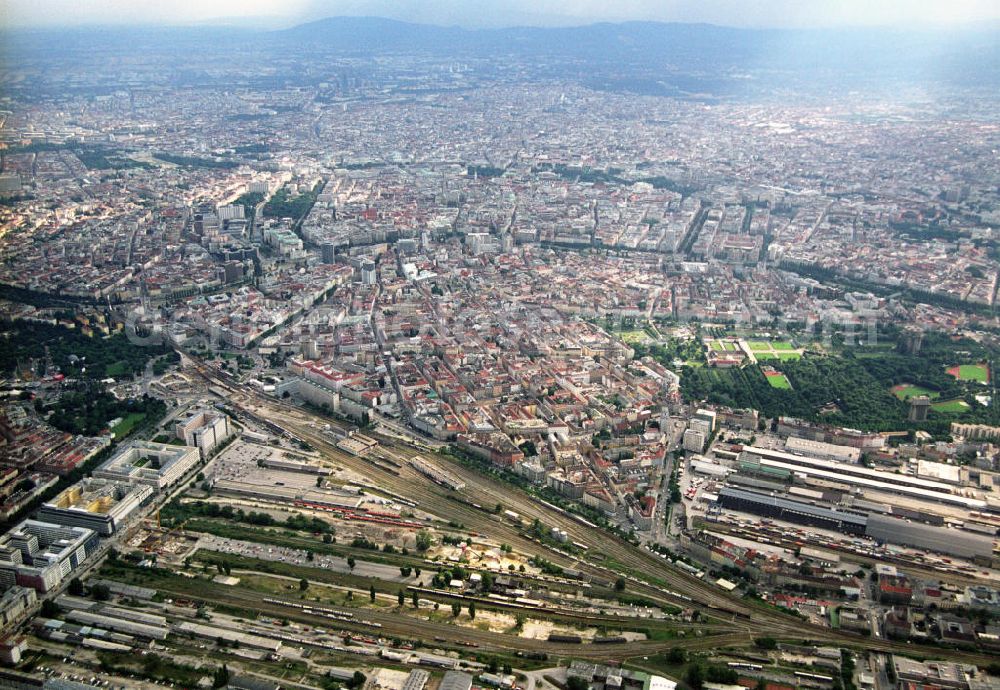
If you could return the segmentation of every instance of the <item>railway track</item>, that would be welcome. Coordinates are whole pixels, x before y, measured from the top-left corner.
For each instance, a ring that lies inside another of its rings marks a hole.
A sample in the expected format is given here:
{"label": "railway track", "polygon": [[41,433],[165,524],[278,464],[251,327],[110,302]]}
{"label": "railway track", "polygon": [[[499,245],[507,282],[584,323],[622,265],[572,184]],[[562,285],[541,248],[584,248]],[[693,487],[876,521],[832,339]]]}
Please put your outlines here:
{"label": "railway track", "polygon": [[[467,606],[474,602],[480,610],[494,610],[527,614],[535,617],[578,626],[609,627],[626,631],[641,629],[669,630],[691,632],[718,632],[732,630],[733,625],[729,623],[690,622],[613,613],[603,613],[578,610],[548,603],[542,606],[522,604],[510,599],[495,598],[436,589],[417,584],[408,584],[392,580],[385,580],[375,576],[361,576],[367,582],[374,584],[378,591],[387,592],[401,589],[410,594],[415,592],[424,600],[441,603],[457,601]],[[287,582],[292,585],[298,585],[299,575],[272,573],[264,565],[257,571],[254,565],[248,563],[233,572],[257,575]],[[351,587],[350,583],[341,583],[333,579],[314,579],[315,584],[337,587]],[[225,552],[213,552],[224,556]]]}
{"label": "railway track", "polygon": [[[665,594],[662,589],[633,576],[632,581],[637,593],[663,604],[682,605],[701,604],[709,615],[736,615],[749,616],[760,611],[725,596],[718,590],[680,571],[673,572],[663,561],[630,545],[626,546],[605,533],[585,527],[571,518],[534,501],[527,500],[515,490],[456,463],[451,463],[448,468],[468,485],[464,492],[489,504],[493,501],[517,505],[523,516],[565,529],[572,539],[610,556],[616,561],[638,573],[656,572],[655,578],[665,581],[690,600]],[[308,442],[341,464],[359,473],[376,476],[379,483],[416,500],[426,509],[449,517],[483,533],[491,533],[499,540],[520,548],[524,552],[536,551],[539,545],[521,535],[519,530],[505,523],[498,523],[471,507],[450,501],[438,486],[407,466],[392,471],[341,451],[322,433],[313,428],[319,420],[288,403],[273,401],[253,393],[242,393],[270,411],[269,419],[283,421],[293,435]],[[621,573],[586,560],[574,559],[555,550],[549,552],[550,560],[565,567],[576,568],[606,582],[613,582]],[[380,441],[405,458],[419,454],[391,438],[383,437]],[[211,377],[214,383],[239,394],[228,382]],[[257,416],[257,408],[250,409]]]}
{"label": "railway track", "polygon": [[[274,619],[283,619],[326,629],[337,628],[337,632],[349,632],[367,636],[418,641],[436,640],[456,648],[473,646],[478,649],[497,652],[521,651],[526,653],[542,651],[550,655],[580,658],[606,659],[615,656],[627,657],[645,654],[655,654],[678,645],[688,649],[709,649],[751,641],[750,633],[742,632],[681,638],[667,642],[650,640],[601,645],[558,643],[459,626],[446,622],[437,622],[410,616],[401,616],[393,610],[363,609],[353,611],[355,619],[332,619],[296,608],[292,604],[309,604],[308,600],[290,599],[275,596],[263,597],[260,592],[205,583],[195,596],[186,588],[172,586],[168,583],[156,585],[157,590],[176,597],[203,603],[210,606],[220,604],[254,611]],[[284,600],[288,605],[275,603]],[[314,606],[326,606],[315,602]]]}
{"label": "railway track", "polygon": [[[446,469],[467,484],[461,493],[482,506],[497,502],[517,507],[522,517],[565,530],[571,539],[589,547],[588,557],[601,552],[629,572],[630,590],[663,604],[692,606],[735,627],[750,622],[746,631],[732,633],[731,637],[745,644],[752,641],[751,627],[757,634],[889,652],[913,653],[913,647],[881,640],[873,640],[811,624],[777,611],[751,605],[665,563],[662,559],[601,531],[584,526],[572,518],[531,499],[519,491],[460,464],[449,461]],[[340,464],[376,480],[381,485],[419,502],[423,509],[465,524],[470,531],[479,531],[529,554],[538,551],[539,544],[522,536],[512,525],[495,521],[473,507],[447,499],[444,490],[406,464],[394,471],[342,452],[315,426],[329,423],[345,433],[350,426],[325,418],[320,418],[290,404],[239,388],[203,365],[195,364],[201,376],[232,393],[234,403],[254,416],[284,423],[286,432],[305,441]],[[575,558],[552,549],[546,558],[564,567],[574,568],[606,582],[615,580],[621,572],[588,559]],[[409,448],[396,438],[371,433],[388,449],[405,459],[426,452]],[[971,652],[934,647],[935,655],[975,663],[988,663],[988,657]],[[634,643],[629,643],[629,657],[636,656],[638,644],[654,650],[667,649],[679,643]],[[598,645],[597,658],[614,658],[617,645]],[[728,636],[707,637],[709,648],[715,643],[727,643]],[[582,657],[579,646],[570,646],[575,657]],[[496,634],[509,643],[517,638]],[[503,641],[491,639],[490,643],[504,647]],[[529,647],[538,650],[537,639]],[[684,639],[684,646],[695,643]]]}

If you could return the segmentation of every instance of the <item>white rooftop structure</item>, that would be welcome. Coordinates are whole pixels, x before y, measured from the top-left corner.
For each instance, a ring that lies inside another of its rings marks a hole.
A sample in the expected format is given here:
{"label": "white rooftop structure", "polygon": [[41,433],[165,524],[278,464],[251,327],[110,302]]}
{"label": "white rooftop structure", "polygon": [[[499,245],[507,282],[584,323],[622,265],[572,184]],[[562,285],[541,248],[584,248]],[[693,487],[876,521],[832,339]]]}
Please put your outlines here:
{"label": "white rooftop structure", "polygon": [[143,441],[136,441],[101,465],[92,475],[96,478],[100,478],[145,484],[157,490],[165,488],[175,483],[188,471],[196,465],[199,459],[199,450],[193,447]]}

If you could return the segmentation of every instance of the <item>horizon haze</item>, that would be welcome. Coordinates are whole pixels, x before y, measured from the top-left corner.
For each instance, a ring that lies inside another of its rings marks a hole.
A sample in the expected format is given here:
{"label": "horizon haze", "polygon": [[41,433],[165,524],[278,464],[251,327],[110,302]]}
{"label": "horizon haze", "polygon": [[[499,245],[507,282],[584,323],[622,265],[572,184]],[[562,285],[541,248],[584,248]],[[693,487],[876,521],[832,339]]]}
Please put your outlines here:
{"label": "horizon haze", "polygon": [[651,0],[625,0],[612,6],[591,0],[572,2],[568,0],[511,0],[506,2],[445,0],[389,2],[385,0],[292,0],[284,3],[277,0],[210,0],[206,2],[183,0],[166,4],[147,1],[110,0],[99,3],[80,3],[67,0],[8,0],[0,9],[0,24],[5,28],[48,28],[96,25],[165,25],[215,24],[278,28],[335,16],[380,17],[420,23],[477,28],[572,26],[597,22],[650,21],[711,24],[748,28],[922,27],[957,26],[1000,20],[1000,5],[983,0],[960,0],[948,3],[925,0],[870,3],[859,0],[844,0],[803,3],[787,0],[716,0],[706,3],[689,0],[658,2]]}

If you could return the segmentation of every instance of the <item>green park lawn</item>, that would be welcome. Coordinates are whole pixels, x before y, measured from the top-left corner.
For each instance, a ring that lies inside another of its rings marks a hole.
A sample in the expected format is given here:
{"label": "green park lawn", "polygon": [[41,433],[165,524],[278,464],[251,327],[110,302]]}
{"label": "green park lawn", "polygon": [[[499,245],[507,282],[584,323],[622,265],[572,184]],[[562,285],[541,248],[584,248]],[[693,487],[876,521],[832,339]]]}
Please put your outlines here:
{"label": "green park lawn", "polygon": [[112,429],[116,439],[120,439],[128,435],[135,426],[145,419],[146,414],[134,412],[128,415],[118,424]]}
{"label": "green park lawn", "polygon": [[128,370],[127,368],[128,364],[123,361],[119,361],[112,364],[108,364],[106,367],[106,376],[115,378],[120,377],[126,374]]}
{"label": "green park lawn", "polygon": [[723,340],[710,340],[708,343],[708,348],[715,352],[738,352],[740,349],[737,343]]}
{"label": "green park lawn", "polygon": [[628,330],[618,333],[621,340],[627,344],[645,343],[651,340],[648,334],[643,330]]}
{"label": "green park lawn", "polygon": [[759,360],[775,359],[783,361],[793,360],[797,360],[801,359],[801,354],[794,351],[777,352],[771,351],[755,351],[754,353],[755,357]]}
{"label": "green park lawn", "polygon": [[793,360],[797,360],[801,358],[800,352],[796,351],[792,344],[787,341],[776,341],[772,342],[764,341],[749,341],[748,344],[755,357],[759,360],[775,359],[783,361]]}

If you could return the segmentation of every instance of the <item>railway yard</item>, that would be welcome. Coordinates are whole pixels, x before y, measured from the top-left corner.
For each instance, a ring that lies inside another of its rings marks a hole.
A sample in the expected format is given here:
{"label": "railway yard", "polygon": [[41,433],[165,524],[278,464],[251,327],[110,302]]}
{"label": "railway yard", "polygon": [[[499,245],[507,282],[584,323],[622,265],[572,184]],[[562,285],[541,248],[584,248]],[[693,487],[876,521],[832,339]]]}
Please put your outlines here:
{"label": "railway yard", "polygon": [[[61,655],[125,687],[139,679],[154,685],[173,674],[196,676],[222,660],[245,673],[295,687],[312,687],[335,668],[430,670],[432,682],[442,673],[459,672],[487,677],[501,667],[508,671],[508,685],[536,684],[535,669],[609,663],[659,678],[683,673],[694,664],[728,670],[726,676],[782,682],[798,687],[827,688],[858,650],[883,664],[913,652],[912,643],[831,624],[825,617],[706,576],[707,566],[612,533],[572,510],[537,496],[437,445],[376,424],[364,429],[242,386],[225,372],[188,358],[183,368],[203,378],[209,397],[240,431],[172,489],[170,496],[128,530],[81,586],[54,593],[32,625],[34,663],[58,675]],[[698,515],[693,517],[719,538],[762,541],[779,550],[800,549],[807,533],[720,515]],[[962,669],[991,663],[991,651],[966,645],[935,648],[934,655]],[[916,575],[941,574],[930,560],[921,565],[897,549],[894,561]],[[824,542],[829,559],[847,558],[851,546],[832,537]],[[126,656],[137,645],[164,667],[153,669]],[[873,570],[891,560],[858,553],[851,562]],[[941,581],[957,586],[979,582],[971,574],[949,573]],[[685,482],[693,499],[702,482]],[[272,676],[277,661],[286,671]]]}

